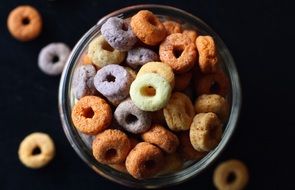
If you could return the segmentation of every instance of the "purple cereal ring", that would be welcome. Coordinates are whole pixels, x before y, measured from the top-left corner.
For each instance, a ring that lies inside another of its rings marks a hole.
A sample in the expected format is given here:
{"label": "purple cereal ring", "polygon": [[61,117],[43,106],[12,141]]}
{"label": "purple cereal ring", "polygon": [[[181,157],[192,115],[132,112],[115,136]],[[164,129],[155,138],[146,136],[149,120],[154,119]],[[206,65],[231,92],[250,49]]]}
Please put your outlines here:
{"label": "purple cereal ring", "polygon": [[135,68],[139,66],[141,66],[148,62],[158,61],[159,59],[159,58],[158,54],[151,50],[146,48],[140,47],[139,47],[129,50],[127,55],[126,62],[130,67]]}
{"label": "purple cereal ring", "polygon": [[98,91],[115,105],[117,104],[128,96],[131,83],[133,79],[129,72],[123,67],[119,65],[114,64],[110,64],[110,65],[105,66],[99,70],[97,72],[94,78],[94,85],[97,90]]}
{"label": "purple cereal ring", "polygon": [[114,113],[114,116],[116,120],[119,124],[121,126],[126,130],[132,133],[136,134],[141,133],[146,131],[150,128],[151,124],[151,116],[149,112],[143,111],[138,108],[132,101],[131,99],[127,99],[119,104]]}
{"label": "purple cereal ring", "polygon": [[38,65],[41,70],[42,71],[46,74],[51,75],[57,75],[61,73],[62,73],[64,67],[69,55],[71,51],[69,47],[66,45],[62,43],[52,43],[42,48],[39,54],[38,61]]}
{"label": "purple cereal ring", "polygon": [[101,32],[104,37],[109,44],[115,49],[119,50],[120,51],[127,51],[133,47],[133,46],[137,41],[137,39],[130,27],[129,23],[128,23],[122,19],[117,17],[110,17],[102,26],[101,28]]}
{"label": "purple cereal ring", "polygon": [[73,77],[73,81],[72,85],[74,96],[78,99],[79,99],[87,95],[93,95],[97,92],[93,81],[96,74],[96,70],[94,66],[90,64],[86,65],[83,65],[77,68],[74,73]]}

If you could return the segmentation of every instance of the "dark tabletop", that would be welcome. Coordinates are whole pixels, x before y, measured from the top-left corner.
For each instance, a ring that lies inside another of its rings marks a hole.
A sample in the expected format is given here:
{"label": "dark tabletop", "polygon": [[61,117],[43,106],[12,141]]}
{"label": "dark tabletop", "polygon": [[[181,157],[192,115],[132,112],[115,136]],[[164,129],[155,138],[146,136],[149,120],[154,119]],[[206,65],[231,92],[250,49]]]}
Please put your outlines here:
{"label": "dark tabletop", "polygon": [[[29,189],[33,190],[60,189],[127,189],[99,176],[80,159],[69,144],[62,129],[57,106],[57,95],[60,76],[54,77],[45,75],[37,68],[37,57],[40,49],[51,42],[64,42],[72,48],[80,37],[103,16],[112,11],[133,4],[144,3],[137,1],[130,2],[125,1],[73,0],[58,0],[54,1],[38,0],[0,0],[0,134],[0,189]],[[215,0],[211,1],[199,0],[185,1],[181,0],[168,3],[164,1],[150,1],[150,3],[160,3],[167,4],[181,8],[201,18],[217,32],[227,45],[235,60],[240,76],[243,93],[243,105],[241,115],[237,129],[230,143],[218,159],[205,172],[185,183],[170,189],[213,189],[212,180],[212,173],[217,164],[224,160],[235,158],[245,161],[250,171],[250,181],[247,189],[295,189],[293,166],[294,158],[291,146],[294,142],[295,113],[294,90],[295,85],[294,70],[294,23],[294,12],[290,3],[286,1],[264,0],[259,1]],[[28,134],[36,131],[42,131],[48,133],[53,138],[56,145],[56,157],[47,167],[37,170],[32,170],[23,166],[18,159],[17,152],[20,141]],[[11,10],[21,4],[29,4],[34,6],[41,12],[44,23],[43,31],[40,37],[30,42],[22,43],[12,38],[8,32],[6,25],[7,16]]]}

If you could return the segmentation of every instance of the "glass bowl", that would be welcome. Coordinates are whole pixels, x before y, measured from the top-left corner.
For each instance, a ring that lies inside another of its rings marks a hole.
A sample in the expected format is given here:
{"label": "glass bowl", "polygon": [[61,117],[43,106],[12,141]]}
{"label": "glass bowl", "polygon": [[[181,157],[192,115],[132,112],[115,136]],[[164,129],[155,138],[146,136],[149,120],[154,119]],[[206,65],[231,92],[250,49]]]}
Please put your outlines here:
{"label": "glass bowl", "polygon": [[[99,174],[115,182],[126,186],[140,188],[156,188],[178,184],[190,179],[198,174],[210,165],[220,154],[225,147],[233,133],[236,126],[241,106],[241,92],[238,74],[232,57],[228,49],[218,35],[206,24],[201,20],[195,16],[182,10],[169,6],[148,4],[150,5],[137,5],[124,8],[113,12],[100,19],[96,25],[94,26],[81,38],[73,49],[71,54],[65,67],[61,78],[59,92],[59,107],[60,115],[64,131],[70,143],[79,156],[94,170]],[[73,72],[78,64],[80,59],[88,44],[93,38],[100,34],[100,30],[101,26],[109,17],[116,16],[123,18],[127,18],[133,15],[144,8],[151,11],[162,19],[169,18],[184,24],[186,23],[196,28],[201,35],[209,34],[214,37],[218,52],[219,59],[223,64],[223,69],[228,76],[230,81],[230,91],[228,99],[231,105],[230,114],[227,122],[224,126],[224,130],[222,138],[218,146],[199,161],[192,162],[185,164],[184,168],[177,172],[159,176],[144,180],[137,180],[131,177],[130,175],[119,172],[105,165],[98,163],[92,155],[91,147],[84,135],[78,132],[74,126],[71,119],[71,108],[74,103],[74,99],[71,92],[71,81],[73,74]]]}

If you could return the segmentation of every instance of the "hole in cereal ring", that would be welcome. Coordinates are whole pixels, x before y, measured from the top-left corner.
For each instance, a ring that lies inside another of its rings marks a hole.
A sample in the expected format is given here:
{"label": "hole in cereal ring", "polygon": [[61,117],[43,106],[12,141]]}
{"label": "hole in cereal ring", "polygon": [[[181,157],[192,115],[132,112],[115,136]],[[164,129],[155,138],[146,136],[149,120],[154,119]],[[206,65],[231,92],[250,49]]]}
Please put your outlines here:
{"label": "hole in cereal ring", "polygon": [[213,81],[212,82],[210,88],[210,93],[217,94],[218,94],[219,90],[220,92],[220,87],[218,83],[219,82]]}
{"label": "hole in cereal ring", "polygon": [[56,54],[54,57],[53,55],[52,62],[53,63],[57,63],[59,60],[59,58]]}
{"label": "hole in cereal ring", "polygon": [[106,76],[106,81],[109,82],[115,82],[116,78],[116,77],[110,74]]}
{"label": "hole in cereal ring", "polygon": [[236,176],[234,172],[229,172],[228,177],[227,175],[226,181],[228,184],[232,183],[236,180]]}
{"label": "hole in cereal ring", "polygon": [[86,118],[92,118],[94,116],[94,112],[92,108],[90,107],[88,107],[84,109],[82,115]]}
{"label": "hole in cereal ring", "polygon": [[131,114],[128,114],[125,120],[127,124],[133,123],[137,121],[138,119],[135,115]]}
{"label": "hole in cereal ring", "polygon": [[155,168],[156,164],[157,163],[153,160],[148,160],[144,162],[144,166],[147,170],[151,170],[151,169]]}
{"label": "hole in cereal ring", "polygon": [[176,57],[174,58],[179,58],[181,56],[183,52],[183,48],[178,47],[174,47],[176,48],[173,48],[173,55]]}
{"label": "hole in cereal ring", "polygon": [[38,146],[36,147],[32,150],[32,155],[39,155],[41,152],[40,146],[39,148]]}
{"label": "hole in cereal ring", "polygon": [[30,23],[30,19],[28,17],[24,17],[22,20],[22,24],[24,25],[28,25]]}
{"label": "hole in cereal ring", "polygon": [[111,148],[112,149],[108,149],[105,153],[105,159],[110,160],[108,159],[112,159],[117,155],[117,151],[115,149]]}
{"label": "hole in cereal ring", "polygon": [[141,95],[146,96],[155,96],[156,94],[156,89],[151,86],[144,86],[146,87],[142,87],[140,91]]}
{"label": "hole in cereal ring", "polygon": [[113,52],[114,50],[114,48],[113,48],[106,42],[102,44],[102,49],[107,50],[105,51]]}

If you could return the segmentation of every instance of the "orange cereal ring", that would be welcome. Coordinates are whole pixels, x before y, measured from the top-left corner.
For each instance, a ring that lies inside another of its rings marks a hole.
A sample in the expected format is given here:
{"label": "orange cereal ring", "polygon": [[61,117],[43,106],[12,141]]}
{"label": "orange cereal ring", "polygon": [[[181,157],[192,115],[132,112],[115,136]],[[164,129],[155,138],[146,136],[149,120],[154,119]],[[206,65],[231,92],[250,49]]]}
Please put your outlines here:
{"label": "orange cereal ring", "polygon": [[166,21],[164,22],[163,23],[163,24],[166,30],[168,36],[169,35],[173,33],[181,33],[182,31],[181,25],[178,23],[174,21]]}
{"label": "orange cereal ring", "polygon": [[19,6],[12,10],[9,15],[8,18],[7,23],[8,29],[12,36],[20,41],[29,41],[38,37],[41,32],[42,28],[42,20],[41,16],[37,10],[34,7],[26,5],[22,5],[24,6]]}
{"label": "orange cereal ring", "polygon": [[202,73],[213,73],[217,71],[218,67],[218,61],[216,49],[214,40],[213,39],[211,36],[198,36],[195,42],[199,55],[199,67]]}
{"label": "orange cereal ring", "polygon": [[229,81],[227,77],[223,71],[219,71],[219,72],[213,74],[203,75],[199,76],[196,80],[195,86],[196,92],[197,95],[208,94],[218,94],[224,97],[226,97],[228,93],[229,89]]}
{"label": "orange cereal ring", "polygon": [[153,46],[159,44],[166,36],[166,31],[164,26],[156,16],[151,12],[147,10],[141,10],[131,18],[131,20],[130,24],[133,31],[138,38],[145,44]]}
{"label": "orange cereal ring", "polygon": [[196,31],[194,30],[185,30],[181,33],[183,34],[189,38],[190,38],[193,43],[195,42],[198,35]]}
{"label": "orange cereal ring", "polygon": [[81,62],[84,64],[92,64],[92,60],[91,59],[87,54],[88,53],[83,53],[81,57]]}
{"label": "orange cereal ring", "polygon": [[146,142],[153,144],[157,146],[163,150],[168,153],[172,153],[175,152],[179,144],[179,141],[176,135],[175,135],[171,132],[162,126],[157,124],[153,124],[150,129],[146,132],[141,135],[142,139]]}
{"label": "orange cereal ring", "polygon": [[189,132],[183,132],[178,135],[179,141],[180,143],[177,151],[178,151],[181,157],[185,160],[198,160],[205,156],[208,153],[204,152],[201,152],[194,149],[190,141]]}
{"label": "orange cereal ring", "polygon": [[174,90],[178,91],[182,91],[189,86],[192,76],[193,72],[191,71],[181,74],[176,74],[175,77],[175,83]]}
{"label": "orange cereal ring", "polygon": [[96,160],[103,164],[118,164],[123,162],[126,158],[128,154],[131,149],[131,145],[130,140],[129,140],[127,135],[121,131],[116,129],[108,129],[97,135],[96,136],[92,144],[93,154]]}
{"label": "orange cereal ring", "polygon": [[85,96],[79,100],[73,107],[72,112],[72,118],[74,126],[81,132],[90,135],[94,135],[102,131],[110,125],[112,118],[112,112],[110,107],[107,103],[106,101],[101,98],[94,96]]}
{"label": "orange cereal ring", "polygon": [[132,176],[137,179],[143,179],[151,177],[160,172],[163,166],[164,160],[164,156],[161,150],[157,147],[149,143],[145,142],[141,142],[134,147],[127,156],[125,164],[128,172]]}
{"label": "orange cereal ring", "polygon": [[176,73],[183,73],[188,71],[193,67],[195,62],[197,59],[197,53],[195,45],[191,41],[188,37],[180,33],[175,33],[170,35],[160,44],[159,51],[160,60],[165,63],[169,64]]}

